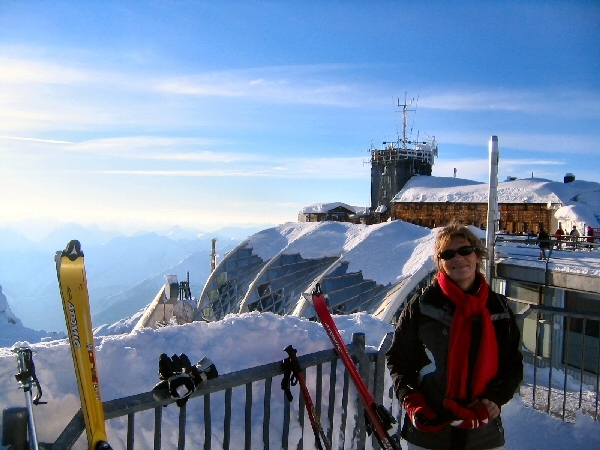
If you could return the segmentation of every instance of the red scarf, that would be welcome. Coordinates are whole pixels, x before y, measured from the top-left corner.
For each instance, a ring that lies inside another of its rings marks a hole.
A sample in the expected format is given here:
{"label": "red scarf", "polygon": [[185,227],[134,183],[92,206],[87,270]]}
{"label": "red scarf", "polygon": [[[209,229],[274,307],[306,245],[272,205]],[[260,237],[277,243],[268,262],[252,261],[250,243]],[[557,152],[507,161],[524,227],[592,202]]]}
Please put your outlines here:
{"label": "red scarf", "polygon": [[[488,285],[483,275],[479,274],[480,282],[478,291],[474,294],[466,293],[447,276],[444,272],[440,271],[437,277],[439,285],[443,292],[456,306],[451,326],[448,356],[447,379],[447,387],[446,396],[451,399],[472,400],[479,398],[484,392],[489,381],[496,375],[498,367],[498,348],[495,331],[489,311],[486,306],[489,290]],[[472,317],[480,317],[482,328],[482,334],[472,376],[472,399],[467,399],[467,385],[468,363],[473,324]]]}

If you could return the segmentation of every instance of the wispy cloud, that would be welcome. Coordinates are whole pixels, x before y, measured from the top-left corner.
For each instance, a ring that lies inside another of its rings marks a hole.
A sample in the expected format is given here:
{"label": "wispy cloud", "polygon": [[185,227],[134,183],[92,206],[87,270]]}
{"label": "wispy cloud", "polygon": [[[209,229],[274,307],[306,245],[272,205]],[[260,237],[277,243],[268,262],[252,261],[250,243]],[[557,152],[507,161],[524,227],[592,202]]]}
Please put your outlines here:
{"label": "wispy cloud", "polygon": [[334,81],[322,73],[331,70],[329,66],[322,67],[316,66],[308,70],[306,66],[290,66],[283,68],[279,67],[275,68],[267,67],[258,69],[221,71],[188,76],[175,77],[158,82],[154,87],[158,91],[181,95],[227,97],[238,97],[269,102],[322,105],[345,107],[357,106],[356,99],[352,98],[362,91],[359,86],[340,81]]}
{"label": "wispy cloud", "polygon": [[[598,144],[600,135],[578,135],[551,133],[521,133],[510,132],[506,133],[498,133],[499,145],[501,155],[503,148],[520,149],[534,152],[559,153],[563,154],[576,147],[577,153],[583,153],[596,154],[598,151]],[[441,152],[444,144],[460,145],[486,148],[491,136],[489,133],[480,132],[447,130],[439,130],[438,138]]]}
{"label": "wispy cloud", "polygon": [[49,139],[35,138],[25,137],[9,136],[0,136],[0,139],[7,140],[21,141],[30,142],[42,143],[53,144],[76,144],[72,141],[58,140]]}
{"label": "wispy cloud", "polygon": [[67,148],[68,151],[100,154],[120,159],[159,160],[163,161],[167,160],[180,161],[212,162],[229,163],[239,161],[253,161],[259,157],[248,153],[219,151],[209,149],[229,144],[225,141],[212,139],[196,138],[149,136],[130,136],[131,137],[97,139],[84,141]]}
{"label": "wispy cloud", "polygon": [[[147,136],[99,139],[75,142],[23,137],[4,137],[0,138],[13,140],[20,145],[3,148],[1,145],[0,150],[24,157],[26,155],[52,154],[79,155],[85,158],[92,155],[110,161],[112,169],[104,170],[98,173],[119,175],[202,177],[262,177],[295,178],[303,177],[322,178],[349,179],[368,177],[369,167],[365,165],[363,158],[350,157],[346,158],[304,158],[277,156],[249,151],[245,153],[218,150],[219,147],[230,147],[233,143],[213,139]],[[144,168],[132,170],[125,165],[131,160],[145,161]],[[185,169],[171,169],[164,165],[169,162],[180,164],[185,162]],[[76,170],[75,162],[72,158],[72,169]],[[84,170],[90,169],[84,166]]]}
{"label": "wispy cloud", "polygon": [[[252,69],[187,73],[166,76],[160,71],[141,72],[135,68],[122,68],[118,71],[112,71],[89,63],[63,62],[0,57],[0,134],[11,134],[24,130],[85,130],[102,128],[123,129],[127,127],[153,127],[226,126],[229,120],[252,105],[300,105],[354,108],[368,104],[369,89],[344,79],[342,66],[329,65],[313,66],[268,67]],[[218,101],[221,99],[240,99],[236,105]]]}
{"label": "wispy cloud", "polygon": [[[485,182],[489,182],[489,160],[482,158],[478,159],[470,158],[454,159],[452,161],[442,160],[438,160],[433,167],[433,175],[441,177],[450,177],[454,176],[454,169],[456,169],[456,177]],[[501,157],[499,167],[499,180],[503,180],[507,176],[511,175],[516,176],[523,176],[523,174],[529,174],[534,167],[537,172],[546,167],[553,172],[560,166],[565,166],[565,163],[553,160],[527,159],[506,159]]]}
{"label": "wispy cloud", "polygon": [[600,114],[600,97],[597,92],[590,92],[575,89],[550,91],[542,89],[495,89],[481,90],[476,87],[459,89],[432,87],[433,94],[426,93],[419,98],[418,107],[448,111],[456,111],[479,112],[483,111],[516,112],[531,114],[548,114],[557,116],[569,114],[583,115],[587,116],[594,111]]}
{"label": "wispy cloud", "polygon": [[125,176],[181,177],[206,177],[243,178],[258,178],[262,177],[279,178],[336,179],[364,179],[369,176],[369,168],[364,166],[362,159],[352,158],[279,159],[275,161],[267,161],[261,158],[249,164],[244,163],[229,165],[229,167],[216,167],[197,170],[187,169],[176,169],[172,170],[156,169],[128,170],[102,170],[97,173]]}
{"label": "wispy cloud", "polygon": [[[271,66],[247,69],[238,69],[161,77],[155,74],[115,72],[87,66],[74,61],[69,64],[43,60],[0,57],[0,84],[59,85],[105,85],[117,90],[125,89],[139,91],[168,93],[182,95],[221,97],[242,97],[271,102],[345,106],[357,105],[348,94],[361,92],[359,86],[340,81],[331,81],[335,78],[342,79],[340,72],[357,69],[356,65],[331,64],[309,65]],[[338,71],[337,77],[330,75]]]}
{"label": "wispy cloud", "polygon": [[[20,117],[24,121],[84,124],[123,122],[126,115],[132,123],[152,120],[141,109],[139,98],[124,103],[123,95],[145,94],[151,97],[155,95],[171,95],[180,97],[242,99],[254,102],[324,106],[347,108],[371,108],[389,95],[388,86],[374,83],[368,78],[355,78],[356,71],[383,70],[373,65],[327,64],[274,66],[166,75],[156,72],[142,72],[129,68],[113,71],[74,60],[67,63],[36,59],[0,57],[0,84],[18,88],[5,90],[12,93],[0,95],[0,118],[15,121]],[[440,86],[424,86],[419,98],[418,107],[449,112],[491,112],[579,116],[600,115],[600,94],[574,89],[554,91],[539,89],[518,89]],[[103,86],[102,114],[97,113],[100,108],[92,108],[90,103],[98,86]],[[62,89],[55,97],[47,90],[49,86]],[[177,114],[176,110],[171,109],[165,114]],[[80,98],[87,99],[84,105]],[[125,114],[119,113],[126,107]]]}
{"label": "wispy cloud", "polygon": [[548,166],[552,166],[565,165],[565,163],[560,161],[548,160],[526,159],[509,159],[507,160],[503,160],[503,163],[508,166],[529,166],[533,165]]}
{"label": "wispy cloud", "polygon": [[169,137],[141,136],[117,138],[96,139],[78,142],[59,140],[11,136],[0,136],[0,140],[13,141],[14,145],[6,146],[0,145],[0,153],[17,155],[22,158],[29,155],[33,156],[50,152],[57,155],[62,152],[66,155],[78,154],[85,157],[92,155],[110,159],[117,167],[120,161],[128,160],[157,161],[162,162],[166,161],[196,163],[227,164],[270,161],[267,157],[259,154],[221,151],[210,149],[229,144],[225,142],[212,139]]}

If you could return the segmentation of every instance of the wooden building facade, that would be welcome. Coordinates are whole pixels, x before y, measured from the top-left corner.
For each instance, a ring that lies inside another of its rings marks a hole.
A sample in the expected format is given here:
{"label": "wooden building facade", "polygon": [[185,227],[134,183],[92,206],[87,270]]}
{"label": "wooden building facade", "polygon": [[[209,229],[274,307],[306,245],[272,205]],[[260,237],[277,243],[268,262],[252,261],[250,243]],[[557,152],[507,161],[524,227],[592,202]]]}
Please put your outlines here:
{"label": "wooden building facade", "polygon": [[[400,220],[431,228],[444,226],[454,220],[464,224],[480,227],[487,227],[487,203],[449,202],[392,202],[391,216],[392,220]],[[548,231],[554,230],[553,218],[555,210],[546,203],[499,203],[500,218],[499,223],[499,230],[506,230],[506,232],[515,234],[531,232],[537,233],[541,225]]]}

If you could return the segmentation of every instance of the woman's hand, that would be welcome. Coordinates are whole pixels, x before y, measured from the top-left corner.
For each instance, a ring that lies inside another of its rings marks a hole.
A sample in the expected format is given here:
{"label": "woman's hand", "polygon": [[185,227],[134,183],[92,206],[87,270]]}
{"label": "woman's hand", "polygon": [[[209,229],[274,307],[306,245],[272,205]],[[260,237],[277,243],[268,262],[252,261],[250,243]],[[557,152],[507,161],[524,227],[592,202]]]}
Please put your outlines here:
{"label": "woman's hand", "polygon": [[494,419],[499,416],[500,412],[500,408],[493,402],[487,399],[482,399],[481,401],[487,408],[489,416],[490,419]]}

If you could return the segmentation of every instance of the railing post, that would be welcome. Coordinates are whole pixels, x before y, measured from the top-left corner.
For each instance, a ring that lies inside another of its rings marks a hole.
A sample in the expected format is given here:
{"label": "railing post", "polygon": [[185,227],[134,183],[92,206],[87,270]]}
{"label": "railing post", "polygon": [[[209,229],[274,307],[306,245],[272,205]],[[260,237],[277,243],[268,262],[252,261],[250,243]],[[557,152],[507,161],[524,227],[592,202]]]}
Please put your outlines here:
{"label": "railing post", "polygon": [[183,404],[179,409],[179,423],[178,446],[178,450],[185,450],[185,432],[187,416],[186,404]]}
{"label": "railing post", "polygon": [[153,450],[161,450],[161,443],[162,429],[161,431],[162,423],[162,406],[159,406],[154,409],[155,413],[154,426],[154,433]]}
{"label": "railing post", "polygon": [[129,450],[133,450],[134,448],[134,436],[135,418],[135,414],[131,413],[127,415],[128,420],[127,421],[127,440],[126,449]]}
{"label": "railing post", "polygon": [[327,413],[328,421],[327,437],[330,443],[333,441],[333,428],[335,408],[336,394],[335,389],[337,378],[337,359],[330,362],[329,390],[328,405],[328,415]]}
{"label": "railing post", "polygon": [[388,350],[390,348],[393,337],[393,332],[389,332],[383,338],[376,354],[375,369],[374,396],[375,403],[383,404],[386,369],[386,363],[385,354]]}
{"label": "railing post", "polygon": [[[361,377],[367,386],[369,386],[370,370],[368,357],[365,352],[365,333],[352,333],[352,342],[356,350],[355,355],[358,362],[358,370]],[[356,448],[359,450],[364,450],[366,443],[366,427],[364,409],[361,399],[359,397],[357,404],[357,411],[355,435],[356,439]]]}

